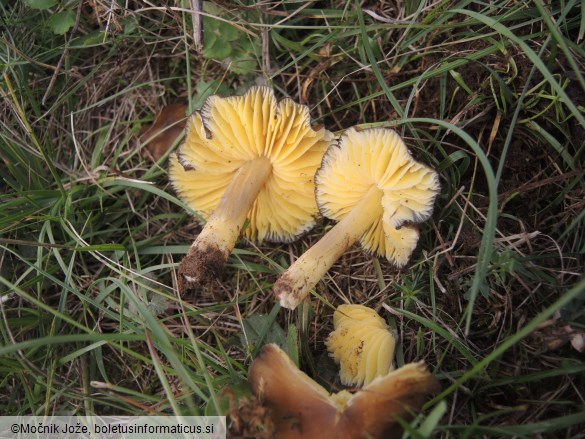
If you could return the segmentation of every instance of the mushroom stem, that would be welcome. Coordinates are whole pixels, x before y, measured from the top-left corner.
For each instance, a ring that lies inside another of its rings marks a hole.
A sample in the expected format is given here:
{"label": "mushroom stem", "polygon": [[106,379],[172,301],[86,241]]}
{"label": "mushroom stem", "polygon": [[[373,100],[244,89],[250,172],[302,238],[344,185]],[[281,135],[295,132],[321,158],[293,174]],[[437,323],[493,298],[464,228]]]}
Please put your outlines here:
{"label": "mushroom stem", "polygon": [[272,171],[272,165],[269,159],[265,157],[258,157],[243,164],[234,175],[219,203],[179,266],[179,272],[178,281],[180,294],[187,290],[197,288],[217,275],[231,253],[247,216],[260,191],[268,179]]}
{"label": "mushroom stem", "polygon": [[293,309],[303,300],[342,254],[362,236],[372,225],[375,219],[382,215],[382,200],[383,191],[373,184],[366,194],[355,206],[350,213],[332,228],[329,232],[304,254],[279,277],[273,288],[283,307]]}

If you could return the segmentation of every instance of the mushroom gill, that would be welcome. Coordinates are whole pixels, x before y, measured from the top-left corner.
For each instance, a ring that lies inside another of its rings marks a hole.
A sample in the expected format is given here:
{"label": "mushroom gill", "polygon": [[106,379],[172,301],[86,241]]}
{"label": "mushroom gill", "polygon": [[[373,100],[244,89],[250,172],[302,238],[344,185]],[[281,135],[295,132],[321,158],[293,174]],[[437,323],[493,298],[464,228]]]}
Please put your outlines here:
{"label": "mushroom gill", "polygon": [[362,386],[368,384],[378,377],[383,376],[393,369],[392,365],[396,341],[386,322],[372,309],[362,305],[340,305],[334,313],[334,330],[325,342],[331,357],[340,365],[340,377],[342,384]]}

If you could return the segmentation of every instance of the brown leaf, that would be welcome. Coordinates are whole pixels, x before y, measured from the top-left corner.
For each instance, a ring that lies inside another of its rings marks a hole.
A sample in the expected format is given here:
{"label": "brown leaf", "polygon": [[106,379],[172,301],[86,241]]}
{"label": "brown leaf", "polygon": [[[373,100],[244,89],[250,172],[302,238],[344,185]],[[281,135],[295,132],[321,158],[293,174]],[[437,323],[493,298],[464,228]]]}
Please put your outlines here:
{"label": "brown leaf", "polygon": [[153,124],[144,126],[139,135],[141,143],[146,148],[142,149],[147,157],[157,162],[168,150],[183,132],[185,128],[187,118],[186,114],[187,106],[183,104],[172,104],[162,108],[155,118]]}
{"label": "brown leaf", "polygon": [[531,339],[537,343],[546,346],[548,351],[554,351],[561,348],[570,342],[571,346],[576,350],[581,353],[585,352],[585,331],[576,330],[570,325],[559,326],[561,318],[560,312],[557,311],[552,318],[542,322],[538,325],[536,330],[531,335]]}

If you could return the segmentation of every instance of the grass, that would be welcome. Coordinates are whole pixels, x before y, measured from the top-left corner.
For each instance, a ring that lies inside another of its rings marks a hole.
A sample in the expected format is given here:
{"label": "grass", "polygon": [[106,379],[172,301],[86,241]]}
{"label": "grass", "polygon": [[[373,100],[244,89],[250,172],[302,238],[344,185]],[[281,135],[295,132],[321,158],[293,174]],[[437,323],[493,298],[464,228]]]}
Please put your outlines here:
{"label": "grass", "polygon": [[[583,354],[571,347],[570,336],[584,332],[585,193],[584,164],[585,98],[583,33],[585,18],[580,2],[458,1],[428,2],[274,2],[261,7],[243,2],[206,4],[204,25],[228,39],[229,44],[216,47],[208,33],[203,55],[195,53],[189,2],[172,2],[163,7],[72,0],[42,11],[2,0],[0,47],[0,404],[1,414],[197,414],[226,412],[226,388],[244,396],[248,365],[264,341],[277,341],[296,353],[302,368],[330,388],[337,388],[335,369],[322,344],[330,329],[333,307],[349,301],[375,307],[401,335],[397,363],[425,360],[440,380],[443,391],[427,404],[425,413],[405,429],[408,437],[583,437],[585,411]],[[195,109],[210,92],[238,94],[258,81],[271,84],[278,94],[308,105],[315,122],[337,132],[354,125],[392,127],[402,134],[416,158],[440,172],[442,189],[432,219],[421,227],[421,240],[408,268],[401,271],[354,248],[339,261],[317,287],[310,303],[293,312],[280,310],[270,293],[276,276],[332,226],[326,219],[299,241],[285,245],[239,242],[222,277],[196,297],[178,297],[174,289],[178,264],[199,228],[169,185],[165,157],[152,164],[137,139],[141,129],[163,105],[181,101]],[[50,23],[59,12],[77,19],[64,34],[56,34]]]}

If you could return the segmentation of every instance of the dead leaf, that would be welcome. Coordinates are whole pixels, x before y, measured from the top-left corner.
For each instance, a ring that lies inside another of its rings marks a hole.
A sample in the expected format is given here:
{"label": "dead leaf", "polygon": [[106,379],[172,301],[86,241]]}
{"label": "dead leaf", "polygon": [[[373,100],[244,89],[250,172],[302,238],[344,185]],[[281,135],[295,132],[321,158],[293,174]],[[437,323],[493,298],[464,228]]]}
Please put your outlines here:
{"label": "dead leaf", "polygon": [[153,124],[144,126],[139,135],[140,141],[144,148],[143,151],[147,157],[156,162],[166,153],[176,140],[183,132],[185,128],[187,118],[186,114],[187,106],[183,104],[172,104],[162,108],[155,118]]}
{"label": "dead leaf", "polygon": [[561,348],[570,342],[572,347],[576,350],[581,353],[585,352],[585,331],[580,331],[575,329],[569,325],[559,326],[560,314],[558,311],[553,317],[539,324],[536,331],[532,335],[532,339],[536,341],[539,344],[544,344],[548,351],[554,351]]}
{"label": "dead leaf", "polygon": [[581,332],[581,333],[574,334],[571,338],[571,344],[574,349],[581,353],[585,352],[585,333]]}

